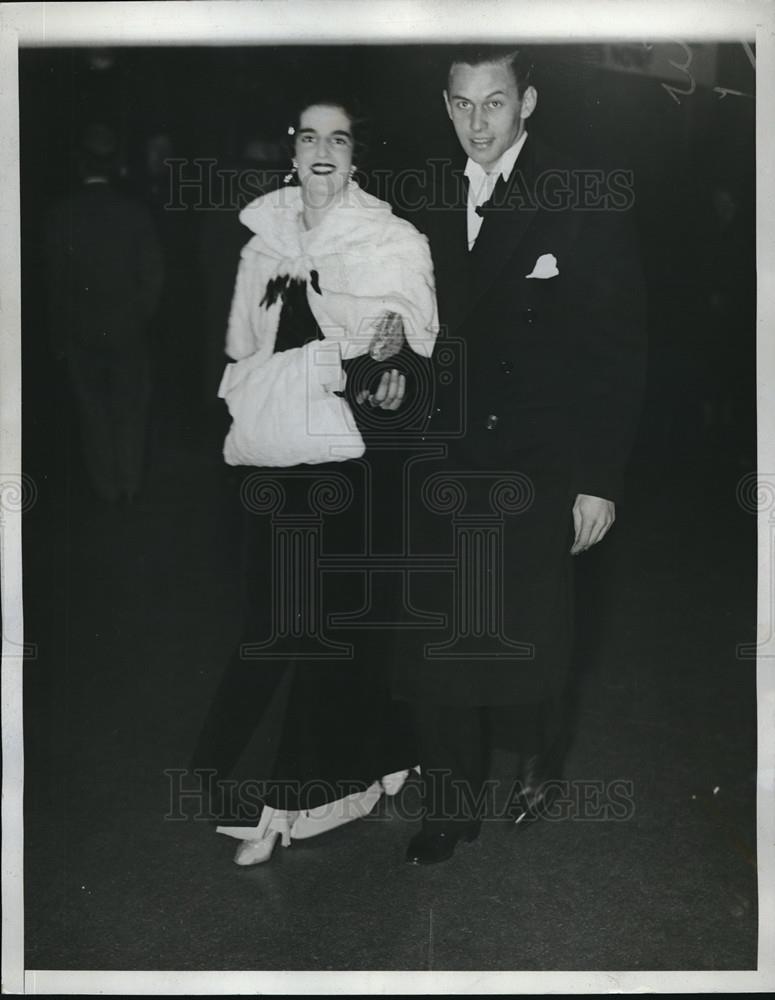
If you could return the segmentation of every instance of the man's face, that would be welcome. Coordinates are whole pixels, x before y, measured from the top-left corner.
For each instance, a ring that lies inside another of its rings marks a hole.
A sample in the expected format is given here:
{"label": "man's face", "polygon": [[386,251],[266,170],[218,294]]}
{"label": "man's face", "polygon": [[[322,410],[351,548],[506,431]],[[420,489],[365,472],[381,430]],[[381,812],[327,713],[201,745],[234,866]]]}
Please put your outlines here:
{"label": "man's face", "polygon": [[504,63],[491,63],[474,66],[461,63],[453,66],[449,83],[449,90],[443,93],[448,113],[464,152],[487,171],[491,170],[506,150],[517,140],[524,130],[525,122],[535,107],[537,96],[534,87],[527,87],[521,101],[518,94],[516,82],[509,66]]}

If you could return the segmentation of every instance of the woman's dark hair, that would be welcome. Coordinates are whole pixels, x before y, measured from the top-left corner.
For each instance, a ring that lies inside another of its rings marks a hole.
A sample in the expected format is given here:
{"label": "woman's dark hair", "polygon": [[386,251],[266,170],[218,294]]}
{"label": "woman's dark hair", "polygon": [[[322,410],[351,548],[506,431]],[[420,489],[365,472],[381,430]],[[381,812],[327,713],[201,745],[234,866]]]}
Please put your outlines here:
{"label": "woman's dark hair", "polygon": [[534,68],[533,59],[528,51],[520,47],[501,45],[460,46],[450,53],[447,69],[446,85],[448,90],[453,67],[462,63],[473,67],[494,63],[505,63],[510,69],[516,84],[518,96],[521,101],[525,90],[533,81]]}
{"label": "woman's dark hair", "polygon": [[[369,121],[367,114],[360,104],[353,99],[336,94],[313,92],[305,95],[299,102],[291,123],[294,131],[298,131],[301,117],[304,111],[312,107],[330,107],[340,109],[349,118],[353,139],[353,163],[357,168],[363,165],[367,149],[367,133]],[[294,135],[289,134],[290,144],[292,153],[295,141]]]}

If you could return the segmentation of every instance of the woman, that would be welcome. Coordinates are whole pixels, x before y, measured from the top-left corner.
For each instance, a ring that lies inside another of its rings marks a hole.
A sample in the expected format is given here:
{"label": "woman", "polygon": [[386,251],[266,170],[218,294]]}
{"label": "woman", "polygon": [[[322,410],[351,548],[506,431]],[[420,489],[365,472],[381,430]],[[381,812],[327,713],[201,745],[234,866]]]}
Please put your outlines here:
{"label": "woman", "polygon": [[[387,693],[384,632],[396,593],[375,577],[364,586],[370,553],[401,550],[400,452],[396,435],[416,407],[407,397],[407,377],[418,390],[436,338],[437,316],[431,260],[425,238],[354,182],[355,117],[339,102],[321,100],[305,104],[294,129],[296,185],[271,192],[246,206],[239,218],[255,234],[242,251],[227,335],[227,352],[234,362],[226,368],[220,390],[234,419],[223,449],[227,464],[253,466],[243,482],[247,608],[244,640],[223,677],[194,755],[194,766],[233,776],[240,757],[244,775],[266,777],[256,796],[261,809],[257,824],[239,818],[250,811],[224,803],[227,819],[217,829],[240,840],[234,862],[248,866],[268,859],[279,836],[284,846],[370,812],[384,790],[394,793],[414,760],[409,724]],[[274,761],[257,768],[251,749],[265,750],[275,742]],[[282,722],[273,741],[269,705],[279,706]],[[340,627],[326,631],[332,615],[338,614]]]}

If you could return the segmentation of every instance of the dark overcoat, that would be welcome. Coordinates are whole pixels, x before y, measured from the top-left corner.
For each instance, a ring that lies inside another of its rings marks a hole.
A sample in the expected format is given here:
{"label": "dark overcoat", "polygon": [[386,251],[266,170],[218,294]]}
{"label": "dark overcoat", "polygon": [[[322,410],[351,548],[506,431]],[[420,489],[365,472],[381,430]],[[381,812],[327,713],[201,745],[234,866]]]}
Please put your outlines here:
{"label": "dark overcoat", "polygon": [[551,152],[530,134],[508,181],[500,180],[483,212],[483,225],[471,252],[467,246],[466,187],[462,162],[428,193],[428,209],[416,223],[430,236],[442,331],[435,350],[436,394],[429,416],[426,445],[439,447],[440,457],[415,461],[407,475],[409,495],[407,537],[418,571],[412,574],[406,604],[414,624],[423,618],[430,627],[402,630],[393,676],[395,696],[456,704],[506,705],[535,701],[558,694],[566,681],[572,642],[572,506],[579,493],[615,500],[620,498],[623,470],[634,436],[645,378],[645,307],[641,268],[632,217],[633,199],[629,176],[621,171],[592,173]]}

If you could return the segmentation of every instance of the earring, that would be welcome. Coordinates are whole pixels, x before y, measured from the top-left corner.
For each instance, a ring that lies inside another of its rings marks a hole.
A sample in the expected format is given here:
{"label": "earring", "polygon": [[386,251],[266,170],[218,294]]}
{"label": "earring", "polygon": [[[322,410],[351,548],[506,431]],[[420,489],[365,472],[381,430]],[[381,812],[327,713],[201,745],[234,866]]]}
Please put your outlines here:
{"label": "earring", "polygon": [[292,180],[297,171],[298,167],[297,161],[293,160],[292,163],[292,170],[284,176],[283,180],[283,184],[288,185]]}

